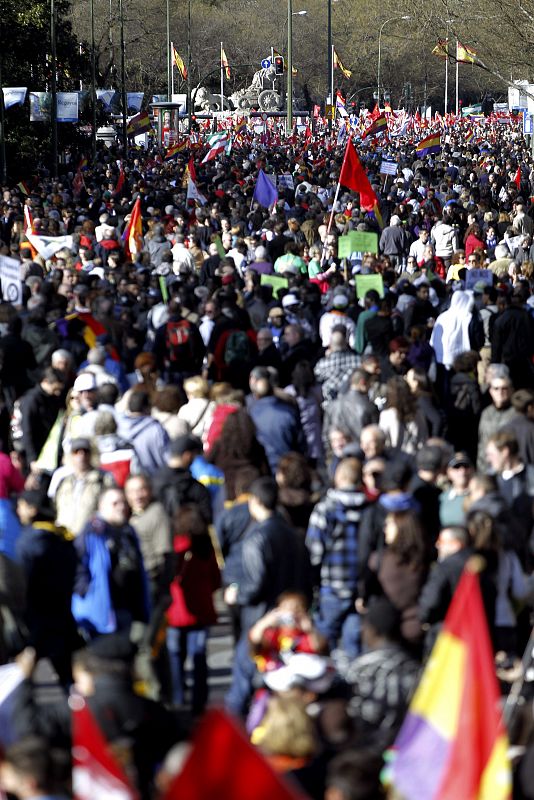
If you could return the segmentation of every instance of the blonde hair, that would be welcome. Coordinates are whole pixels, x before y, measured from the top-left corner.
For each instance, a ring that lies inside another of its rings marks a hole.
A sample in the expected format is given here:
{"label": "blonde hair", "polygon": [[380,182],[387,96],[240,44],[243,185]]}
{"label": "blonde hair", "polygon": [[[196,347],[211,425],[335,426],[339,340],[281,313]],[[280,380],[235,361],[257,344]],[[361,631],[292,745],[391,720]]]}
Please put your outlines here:
{"label": "blonde hair", "polygon": [[295,758],[308,758],[313,756],[317,749],[317,745],[313,723],[306,712],[302,703],[295,699],[285,698],[274,696],[270,699],[267,711],[261,725],[262,734],[258,743],[263,751],[270,755],[283,755]]}
{"label": "blonde hair", "polygon": [[188,398],[203,398],[207,399],[209,396],[209,385],[207,380],[199,375],[185,379],[183,386]]}

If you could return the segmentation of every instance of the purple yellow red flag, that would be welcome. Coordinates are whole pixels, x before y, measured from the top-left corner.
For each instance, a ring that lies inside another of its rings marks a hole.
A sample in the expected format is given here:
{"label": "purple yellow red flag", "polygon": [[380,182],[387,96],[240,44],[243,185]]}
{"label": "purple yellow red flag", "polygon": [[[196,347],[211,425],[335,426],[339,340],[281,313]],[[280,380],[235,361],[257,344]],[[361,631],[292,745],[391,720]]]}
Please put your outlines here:
{"label": "purple yellow red flag", "polygon": [[477,574],[467,568],[462,575],[443,625],[392,751],[391,784],[404,800],[509,800],[511,796],[511,769],[507,754],[508,742],[500,707],[500,694],[495,671],[493,653]]}
{"label": "purple yellow red flag", "polygon": [[441,133],[433,133],[421,140],[416,147],[416,154],[419,156],[423,156],[440,152],[441,150]]}
{"label": "purple yellow red flag", "polygon": [[178,142],[172,146],[167,149],[164,159],[166,161],[170,160],[183,151],[187,148],[188,144],[187,139]]}
{"label": "purple yellow red flag", "polygon": [[388,132],[388,122],[385,113],[380,114],[364,132],[362,136],[362,140],[369,136],[376,136]]}

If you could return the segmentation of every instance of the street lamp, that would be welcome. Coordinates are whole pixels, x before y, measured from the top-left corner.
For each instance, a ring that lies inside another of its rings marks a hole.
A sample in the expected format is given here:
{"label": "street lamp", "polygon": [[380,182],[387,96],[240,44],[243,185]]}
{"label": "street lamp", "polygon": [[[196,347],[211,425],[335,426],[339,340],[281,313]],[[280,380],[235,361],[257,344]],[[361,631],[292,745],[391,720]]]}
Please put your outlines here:
{"label": "street lamp", "polygon": [[287,11],[287,53],[288,57],[287,74],[287,107],[286,128],[289,132],[293,126],[293,65],[292,42],[292,16],[303,16],[307,14],[307,10],[302,10],[293,12],[292,7],[292,0],[288,0]]}
{"label": "street lamp", "polygon": [[377,86],[378,104],[380,108],[380,104],[381,74],[381,42],[382,32],[384,28],[387,24],[396,20],[409,20],[413,17],[410,15],[397,16],[388,19],[384,21],[380,27],[379,31],[378,48],[378,56],[377,79]]}

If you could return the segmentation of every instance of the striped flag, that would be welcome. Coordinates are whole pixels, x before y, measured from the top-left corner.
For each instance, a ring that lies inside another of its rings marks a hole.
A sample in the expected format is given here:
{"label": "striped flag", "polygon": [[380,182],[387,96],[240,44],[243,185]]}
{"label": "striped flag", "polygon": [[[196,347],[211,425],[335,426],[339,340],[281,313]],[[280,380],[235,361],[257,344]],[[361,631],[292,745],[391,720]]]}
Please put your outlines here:
{"label": "striped flag", "polygon": [[146,110],[135,115],[129,120],[126,131],[129,138],[137,136],[147,132],[151,129],[151,125],[150,116]]}
{"label": "striped flag", "polygon": [[225,73],[226,79],[230,79],[231,75],[229,64],[226,54],[224,50],[221,45],[221,55],[220,53],[221,61],[221,67],[224,69]]}
{"label": "striped flag", "polygon": [[174,46],[173,47],[173,59],[174,63],[180,74],[183,80],[187,80],[188,72],[184,62]]}
{"label": "striped flag", "polygon": [[508,741],[500,710],[500,693],[495,672],[493,652],[478,577],[468,566],[457,587],[443,625],[392,751],[391,781],[395,790],[406,800],[437,800],[487,798],[493,800],[509,800],[512,792],[511,769],[507,753]]}
{"label": "striped flag", "polygon": [[346,103],[345,99],[338,90],[336,93],[336,100],[335,104],[338,115],[342,118],[348,118],[348,113],[346,110]]}
{"label": "striped flag", "polygon": [[17,184],[17,188],[19,189],[21,193],[27,196],[30,192],[30,188],[28,183],[24,181],[22,181]]}
{"label": "striped flag", "polygon": [[362,135],[362,140],[369,136],[376,136],[388,132],[388,122],[385,113],[380,114],[364,132]]}
{"label": "striped flag", "polygon": [[441,151],[441,133],[433,133],[418,142],[416,149],[417,156],[423,156],[438,153]]}
{"label": "striped flag", "polygon": [[346,78],[351,78],[352,72],[344,66],[335,48],[333,48],[333,65],[334,69],[339,68],[342,73]]}
{"label": "striped flag", "polygon": [[183,139],[167,149],[164,159],[166,161],[172,160],[178,154],[185,151],[188,145],[187,139]]}
{"label": "striped flag", "polygon": [[231,149],[231,139],[228,132],[218,132],[208,138],[208,142],[209,149],[202,161],[202,164],[214,159],[219,155],[226,151],[227,153],[229,146]]}
{"label": "striped flag", "polygon": [[432,54],[438,57],[443,59],[447,59],[449,55],[448,46],[448,39],[438,39],[436,46],[432,49]]}

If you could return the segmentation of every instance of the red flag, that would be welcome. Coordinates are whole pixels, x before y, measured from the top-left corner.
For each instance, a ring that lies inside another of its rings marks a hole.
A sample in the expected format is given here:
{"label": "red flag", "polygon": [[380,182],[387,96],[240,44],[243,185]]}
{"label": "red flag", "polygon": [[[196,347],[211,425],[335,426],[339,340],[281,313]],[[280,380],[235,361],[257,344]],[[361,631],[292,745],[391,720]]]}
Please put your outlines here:
{"label": "red flag", "polygon": [[516,185],[518,190],[520,190],[521,180],[521,170],[520,166],[518,166],[517,171],[513,180]]}
{"label": "red flag", "polygon": [[375,120],[379,117],[381,112],[380,111],[379,104],[380,103],[376,102],[374,107],[373,110],[370,115],[372,120],[374,121]]}
{"label": "red flag", "polygon": [[197,177],[196,170],[194,165],[194,161],[193,157],[191,157],[188,162],[187,169],[192,180],[196,183],[197,181]]}
{"label": "red flag", "polygon": [[114,191],[114,195],[118,195],[121,192],[125,182],[125,176],[122,164],[121,165],[119,175],[116,186]]}
{"label": "red flag", "polygon": [[107,743],[87,705],[81,697],[71,697],[72,715],[72,779],[74,800],[108,800],[112,797],[116,800],[138,800],[138,794],[131,786],[126,776],[112,754]]}
{"label": "red flag", "polygon": [[240,800],[304,800],[302,796],[283,782],[259,753],[248,741],[232,720],[221,711],[213,710],[206,714],[199,727],[193,742],[193,748],[182,770],[174,780],[163,800]]}
{"label": "red flag", "polygon": [[359,159],[351,139],[349,138],[346,148],[342,167],[339,180],[340,184],[360,194],[360,205],[362,210],[369,211],[374,209],[378,204],[378,199],[370,183]]}

